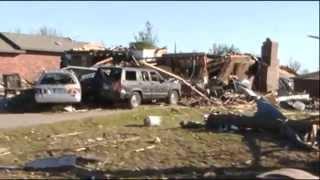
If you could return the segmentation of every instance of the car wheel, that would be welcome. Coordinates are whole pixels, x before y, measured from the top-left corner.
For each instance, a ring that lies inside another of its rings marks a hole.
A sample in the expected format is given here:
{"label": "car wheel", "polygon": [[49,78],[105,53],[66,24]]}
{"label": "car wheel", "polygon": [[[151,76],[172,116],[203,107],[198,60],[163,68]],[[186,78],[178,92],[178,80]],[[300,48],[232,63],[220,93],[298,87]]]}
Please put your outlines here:
{"label": "car wheel", "polygon": [[130,98],[129,101],[130,108],[134,108],[138,107],[141,103],[141,97],[140,93],[136,92],[134,92]]}
{"label": "car wheel", "polygon": [[177,104],[179,99],[179,95],[178,95],[177,91],[171,91],[169,95],[169,104],[174,105],[176,105]]}

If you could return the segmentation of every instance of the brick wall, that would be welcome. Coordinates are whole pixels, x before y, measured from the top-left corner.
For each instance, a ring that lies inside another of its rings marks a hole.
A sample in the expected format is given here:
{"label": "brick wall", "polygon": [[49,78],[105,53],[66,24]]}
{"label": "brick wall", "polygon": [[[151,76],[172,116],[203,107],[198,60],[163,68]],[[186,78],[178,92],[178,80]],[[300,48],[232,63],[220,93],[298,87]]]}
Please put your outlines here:
{"label": "brick wall", "polygon": [[40,74],[43,70],[49,70],[58,69],[60,66],[60,55],[58,54],[48,53],[30,52],[25,53],[27,54],[16,54],[0,53],[0,74],[15,73],[19,73],[22,78],[27,80],[29,81],[33,81],[37,79]]}
{"label": "brick wall", "polygon": [[279,61],[277,57],[278,49],[278,43],[270,40],[268,37],[267,39],[263,44],[262,48],[261,49],[261,56],[262,64],[260,65],[258,75],[256,76],[255,83],[255,90],[262,92],[277,91],[279,87]]}

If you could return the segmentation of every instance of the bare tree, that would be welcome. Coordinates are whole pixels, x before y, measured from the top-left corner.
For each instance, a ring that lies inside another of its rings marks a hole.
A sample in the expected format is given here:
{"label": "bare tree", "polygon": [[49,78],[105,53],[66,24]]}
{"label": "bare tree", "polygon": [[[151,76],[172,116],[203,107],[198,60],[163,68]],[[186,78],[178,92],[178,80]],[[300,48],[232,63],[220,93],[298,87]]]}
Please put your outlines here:
{"label": "bare tree", "polygon": [[307,69],[303,69],[301,72],[301,74],[305,74],[309,73],[309,70]]}
{"label": "bare tree", "polygon": [[62,36],[62,34],[57,32],[58,31],[54,28],[52,28],[45,26],[40,27],[39,30],[34,34],[37,34],[43,36]]}
{"label": "bare tree", "polygon": [[295,60],[294,60],[291,58],[290,58],[288,66],[290,68],[296,72],[298,72],[299,71],[301,67],[301,63],[299,61]]}
{"label": "bare tree", "polygon": [[19,28],[17,28],[13,30],[14,33],[21,34],[21,29]]}
{"label": "bare tree", "polygon": [[233,45],[229,46],[225,44],[218,44],[214,43],[212,46],[212,49],[209,49],[209,53],[216,55],[220,55],[219,56],[228,54],[229,53],[240,53],[240,50]]}

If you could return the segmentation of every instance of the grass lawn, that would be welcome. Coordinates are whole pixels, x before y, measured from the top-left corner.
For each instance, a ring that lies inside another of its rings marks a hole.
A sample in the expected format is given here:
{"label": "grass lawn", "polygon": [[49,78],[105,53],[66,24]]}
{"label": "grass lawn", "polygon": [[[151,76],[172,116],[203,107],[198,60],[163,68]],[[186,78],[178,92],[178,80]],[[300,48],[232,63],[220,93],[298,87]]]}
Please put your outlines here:
{"label": "grass lawn", "polygon": [[[70,121],[32,127],[0,131],[0,148],[7,148],[12,154],[0,156],[0,165],[13,164],[22,166],[25,162],[39,158],[68,154],[93,155],[103,160],[101,163],[87,165],[87,169],[98,170],[116,177],[134,177],[138,178],[147,177],[202,177],[207,171],[214,171],[218,177],[231,177],[245,174],[249,177],[264,171],[282,167],[289,167],[305,169],[310,172],[317,173],[319,166],[314,164],[318,159],[317,153],[293,149],[284,147],[282,141],[277,141],[277,137],[263,133],[249,132],[244,134],[211,132],[204,129],[181,129],[178,123],[183,120],[191,120],[202,121],[202,115],[209,109],[163,106],[143,106],[128,112],[102,117],[97,117],[76,121]],[[65,177],[70,178],[83,177],[76,172],[52,173],[13,171],[0,171],[0,177],[6,178],[15,177]],[[162,123],[160,127],[143,127],[143,119],[149,115],[158,115],[162,117]],[[74,135],[59,137],[59,134],[79,132]],[[155,140],[160,138],[160,142]]]}

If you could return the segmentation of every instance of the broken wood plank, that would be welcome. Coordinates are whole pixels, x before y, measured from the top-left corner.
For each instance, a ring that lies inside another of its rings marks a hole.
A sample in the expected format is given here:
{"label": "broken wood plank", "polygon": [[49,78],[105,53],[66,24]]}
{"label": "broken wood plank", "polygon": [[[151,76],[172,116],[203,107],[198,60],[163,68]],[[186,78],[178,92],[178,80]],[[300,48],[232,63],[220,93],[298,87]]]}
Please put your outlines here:
{"label": "broken wood plank", "polygon": [[0,165],[0,170],[23,170],[23,168],[19,166],[11,165]]}
{"label": "broken wood plank", "polygon": [[0,153],[3,153],[8,151],[8,148],[0,148]]}
{"label": "broken wood plank", "polygon": [[10,152],[4,152],[0,154],[0,156],[4,156],[12,153]]}
{"label": "broken wood plank", "polygon": [[84,133],[82,132],[71,132],[73,133],[60,134],[56,135],[55,135],[50,136],[54,138],[61,137],[74,136]]}
{"label": "broken wood plank", "polygon": [[112,56],[111,58],[110,56],[109,58],[102,60],[94,64],[93,67],[99,66],[99,65],[111,63],[113,60]]}
{"label": "broken wood plank", "polygon": [[291,100],[310,100],[310,95],[308,94],[303,94],[301,95],[295,95],[287,96],[283,96],[276,98],[277,102],[279,102]]}
{"label": "broken wood plank", "polygon": [[156,147],[155,145],[151,145],[144,148],[140,148],[133,151],[137,152],[141,152],[146,150],[147,149],[152,149]]}
{"label": "broken wood plank", "polygon": [[132,56],[132,58],[134,62],[137,66],[141,66],[139,62],[139,60],[138,62],[134,56]]}

